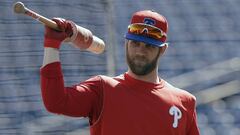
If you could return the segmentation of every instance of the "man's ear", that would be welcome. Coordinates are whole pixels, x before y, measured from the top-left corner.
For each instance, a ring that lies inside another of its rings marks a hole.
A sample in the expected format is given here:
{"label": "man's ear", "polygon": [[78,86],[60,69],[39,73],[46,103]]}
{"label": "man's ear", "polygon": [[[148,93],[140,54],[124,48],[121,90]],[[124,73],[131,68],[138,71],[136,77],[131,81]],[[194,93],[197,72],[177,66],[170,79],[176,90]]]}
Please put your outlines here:
{"label": "man's ear", "polygon": [[165,45],[162,47],[160,47],[160,56],[162,56],[164,54],[168,47],[167,43],[166,45]]}

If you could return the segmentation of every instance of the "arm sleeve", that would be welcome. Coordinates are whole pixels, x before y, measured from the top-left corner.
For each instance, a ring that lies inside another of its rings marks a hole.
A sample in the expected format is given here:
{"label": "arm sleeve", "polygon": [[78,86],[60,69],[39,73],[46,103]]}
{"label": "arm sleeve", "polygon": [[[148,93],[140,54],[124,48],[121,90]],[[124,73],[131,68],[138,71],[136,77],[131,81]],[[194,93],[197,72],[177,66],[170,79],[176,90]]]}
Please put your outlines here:
{"label": "arm sleeve", "polygon": [[45,47],[44,48],[44,55],[42,67],[46,66],[48,64],[55,62],[59,62],[60,61],[59,50],[55,48]]}
{"label": "arm sleeve", "polygon": [[102,106],[102,90],[101,77],[97,76],[83,82],[78,85],[77,85],[70,87],[65,87],[64,85],[64,81],[60,62],[56,62],[48,64],[42,68],[40,72],[41,78],[41,88],[43,101],[46,108],[49,112],[66,115],[76,117],[90,117],[90,121],[92,119],[97,119],[100,113]]}
{"label": "arm sleeve", "polygon": [[190,102],[191,104],[191,109],[190,107],[191,112],[190,110],[190,116],[189,114],[190,119],[188,123],[188,128],[187,135],[200,135],[200,133],[198,127],[197,120],[196,105],[196,99],[197,98],[193,97]]}

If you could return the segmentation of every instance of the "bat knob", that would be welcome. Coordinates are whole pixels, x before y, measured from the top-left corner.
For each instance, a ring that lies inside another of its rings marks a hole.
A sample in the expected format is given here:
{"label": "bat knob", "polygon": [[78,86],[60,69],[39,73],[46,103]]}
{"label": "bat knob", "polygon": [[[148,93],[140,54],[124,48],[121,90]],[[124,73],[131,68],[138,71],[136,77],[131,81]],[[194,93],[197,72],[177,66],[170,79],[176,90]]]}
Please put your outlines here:
{"label": "bat knob", "polygon": [[16,2],[13,7],[15,13],[25,13],[25,7],[23,3],[21,2]]}

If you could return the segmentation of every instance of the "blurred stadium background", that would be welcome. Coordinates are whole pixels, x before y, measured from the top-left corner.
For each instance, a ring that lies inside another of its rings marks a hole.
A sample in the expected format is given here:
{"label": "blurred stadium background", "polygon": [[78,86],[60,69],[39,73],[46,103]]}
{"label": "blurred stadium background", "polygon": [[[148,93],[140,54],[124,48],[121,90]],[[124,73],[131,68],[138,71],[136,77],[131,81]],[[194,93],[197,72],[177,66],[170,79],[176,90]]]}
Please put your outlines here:
{"label": "blurred stadium background", "polygon": [[[94,75],[103,74],[112,76],[120,74],[126,70],[124,47],[124,35],[132,13],[138,10],[148,9],[152,9],[164,15],[168,19],[170,28],[168,33],[170,45],[165,57],[163,57],[160,63],[160,73],[163,78],[179,87],[187,90],[196,96],[198,104],[197,108],[198,114],[198,119],[201,135],[240,135],[240,47],[239,43],[240,39],[240,0],[150,0],[140,1],[118,0],[91,0],[87,1],[81,0],[22,0],[25,5],[33,10],[50,18],[55,17],[61,17],[72,20],[78,24],[91,30],[94,34],[103,39],[107,45],[107,49],[103,54],[99,55],[92,54],[88,52],[78,50],[70,46],[64,45],[61,50],[61,57],[66,83],[66,85],[71,85]],[[42,102],[39,84],[39,68],[41,67],[43,56],[43,38],[44,28],[42,25],[26,16],[19,15],[15,15],[12,10],[13,0],[1,0],[0,3],[0,117],[0,134],[5,135],[11,134],[38,135],[44,134],[45,135],[89,135],[87,119],[83,118],[73,118],[51,114],[46,111]]]}

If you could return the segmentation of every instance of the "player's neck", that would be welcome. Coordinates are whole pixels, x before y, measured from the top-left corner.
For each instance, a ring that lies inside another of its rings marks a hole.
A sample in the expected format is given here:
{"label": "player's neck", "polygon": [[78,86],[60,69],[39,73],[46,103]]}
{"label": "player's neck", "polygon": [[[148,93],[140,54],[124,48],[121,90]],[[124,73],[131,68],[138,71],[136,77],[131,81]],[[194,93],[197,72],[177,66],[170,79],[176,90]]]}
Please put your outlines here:
{"label": "player's neck", "polygon": [[134,78],[138,80],[140,80],[152,83],[157,84],[160,82],[160,79],[159,79],[157,71],[159,70],[155,69],[153,71],[146,75],[137,75],[135,74],[129,69],[127,73],[129,75]]}

